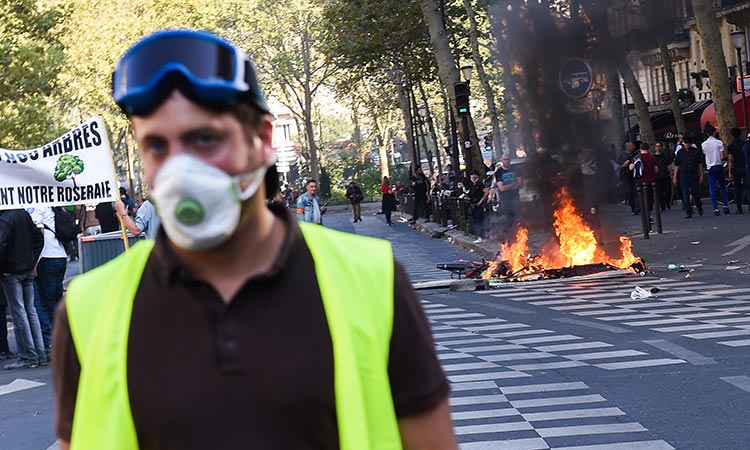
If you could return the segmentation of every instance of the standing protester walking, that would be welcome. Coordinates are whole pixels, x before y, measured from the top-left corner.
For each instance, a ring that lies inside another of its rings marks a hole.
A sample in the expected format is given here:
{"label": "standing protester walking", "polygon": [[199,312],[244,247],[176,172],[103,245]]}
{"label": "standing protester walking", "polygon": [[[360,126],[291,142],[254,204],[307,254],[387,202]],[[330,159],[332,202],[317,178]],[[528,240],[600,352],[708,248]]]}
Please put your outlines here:
{"label": "standing protester walking", "polygon": [[723,142],[718,139],[718,130],[708,123],[704,128],[704,133],[709,136],[707,140],[702,143],[702,150],[705,157],[705,162],[708,174],[709,186],[709,191],[714,215],[719,217],[720,213],[718,207],[717,195],[720,191],[723,203],[723,210],[724,214],[729,214],[728,200],[723,163],[726,158]]}
{"label": "standing protester walking", "polygon": [[[0,280],[14,325],[18,357],[17,361],[4,366],[6,370],[32,368],[40,365],[46,365],[48,361],[37,311],[34,304],[34,270],[38,259],[44,245],[44,239],[27,211],[20,209],[0,211]],[[3,313],[1,326],[6,328],[5,317]]]}
{"label": "standing protester walking", "polygon": [[479,179],[479,172],[475,170],[471,172],[467,188],[473,222],[477,238],[473,243],[479,243],[483,242],[484,236],[485,206],[489,193],[489,189],[485,186],[484,182]]}
{"label": "standing protester walking", "polygon": [[658,168],[656,175],[656,185],[659,198],[659,202],[661,211],[665,211],[667,209],[671,209],[672,198],[671,179],[671,166],[673,161],[672,152],[665,152],[663,144],[657,142],[655,145],[655,151],[654,155]]}
{"label": "standing protester walking", "polygon": [[392,213],[396,208],[396,198],[391,185],[387,176],[384,176],[382,181],[381,188],[382,199],[381,208],[386,218],[386,222],[388,226],[392,226]]}
{"label": "standing protester walking", "polygon": [[620,156],[617,162],[620,170],[619,175],[623,188],[625,200],[630,208],[633,215],[637,215],[640,213],[639,204],[636,198],[634,177],[630,166],[637,154],[636,148],[633,143],[628,141],[625,144],[624,152]]}
{"label": "standing protester walking", "polygon": [[350,181],[349,185],[346,191],[346,196],[349,200],[351,204],[352,210],[353,222],[362,221],[361,214],[361,203],[364,197],[360,188],[356,185],[355,181]]}
{"label": "standing protester walking", "polygon": [[704,170],[702,160],[702,156],[695,144],[692,136],[689,135],[684,137],[684,144],[680,151],[676,153],[674,162],[675,168],[673,179],[673,184],[680,187],[682,194],[682,198],[683,208],[685,212],[685,218],[691,218],[693,214],[693,210],[690,202],[691,196],[695,204],[698,214],[702,216],[703,212],[701,201],[700,184],[702,183]]}
{"label": "standing protester walking", "polygon": [[421,167],[417,167],[415,173],[411,178],[411,184],[414,197],[414,212],[411,221],[413,224],[421,217],[427,219],[429,216],[427,209],[427,197],[429,189],[429,182]]}
{"label": "standing protester walking", "polygon": [[646,192],[649,222],[653,224],[653,220],[650,216],[652,209],[653,211],[654,195],[652,185],[655,181],[659,169],[655,157],[649,153],[650,146],[647,142],[640,143],[640,152],[634,159],[630,166],[630,170],[633,172],[635,185],[641,189],[641,192]]}
{"label": "standing protester walking", "polygon": [[317,181],[312,179],[307,181],[306,185],[306,192],[298,197],[296,210],[298,219],[303,222],[319,224],[322,225],[322,217],[325,213],[328,207],[320,205],[319,197],[317,195],[318,185]]}
{"label": "standing protester walking", "polygon": [[34,222],[44,235],[44,246],[36,268],[36,284],[39,301],[42,310],[39,314],[39,318],[42,328],[45,346],[49,347],[51,343],[52,333],[54,326],[55,311],[58,303],[63,297],[63,283],[67,266],[67,255],[64,245],[57,236],[56,231],[55,211],[50,207],[36,207],[29,211]]}
{"label": "standing protester walking", "polygon": [[503,223],[501,229],[506,236],[511,227],[515,224],[520,208],[520,189],[524,183],[523,177],[511,165],[509,154],[503,154],[500,160],[501,164],[496,170],[494,174],[495,183],[498,191],[497,195],[499,203],[498,214],[502,217]]}
{"label": "standing protester walking", "polygon": [[733,140],[728,147],[728,179],[734,183],[734,198],[736,205],[736,214],[743,214],[742,204],[746,201],[744,193],[750,197],[750,192],[748,192],[746,164],[743,148],[746,142],[741,140],[741,130],[735,127],[731,129],[731,133]]}
{"label": "standing protester walking", "polygon": [[59,311],[53,347],[54,385],[57,391],[56,428],[63,450],[71,446],[77,450],[249,448],[278,449],[456,449],[448,406],[448,384],[436,356],[425,314],[403,268],[395,261],[389,243],[299,222],[283,206],[266,203],[279,189],[272,144],[273,124],[250,60],[241,50],[210,33],[177,30],[158,32],[140,41],[121,58],[113,75],[114,99],[131,121],[146,181],[161,214],[162,228],[155,241],[140,241],[122,256],[73,280]]}

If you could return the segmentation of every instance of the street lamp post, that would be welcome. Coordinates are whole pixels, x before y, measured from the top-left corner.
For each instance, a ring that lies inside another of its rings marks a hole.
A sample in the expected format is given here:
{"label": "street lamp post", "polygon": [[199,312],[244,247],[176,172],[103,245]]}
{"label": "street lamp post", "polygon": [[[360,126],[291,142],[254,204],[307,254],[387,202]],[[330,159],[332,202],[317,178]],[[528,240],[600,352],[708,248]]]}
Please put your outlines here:
{"label": "street lamp post", "polygon": [[[461,114],[462,124],[464,134],[463,138],[464,142],[463,143],[465,151],[465,156],[466,176],[468,176],[473,170],[473,165],[469,127],[468,121],[470,112],[468,109],[465,113]],[[468,94],[470,95],[470,83],[473,71],[473,66],[469,65],[465,65],[460,68],[461,75],[466,85]]]}
{"label": "street lamp post", "polygon": [[730,33],[730,35],[733,44],[737,52],[740,87],[742,98],[743,122],[745,131],[748,131],[748,119],[747,110],[745,102],[745,93],[741,53],[745,42],[745,32],[741,30],[736,30]]}

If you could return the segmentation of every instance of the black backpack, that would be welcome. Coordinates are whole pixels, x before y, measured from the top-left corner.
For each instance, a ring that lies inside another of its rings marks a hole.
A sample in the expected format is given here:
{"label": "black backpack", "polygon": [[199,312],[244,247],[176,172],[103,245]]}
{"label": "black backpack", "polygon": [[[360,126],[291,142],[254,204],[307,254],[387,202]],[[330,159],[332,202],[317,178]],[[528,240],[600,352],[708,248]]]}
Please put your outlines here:
{"label": "black backpack", "polygon": [[[78,228],[72,215],[67,211],[61,207],[54,207],[53,209],[55,216],[55,229],[53,232],[58,240],[63,244],[65,244],[76,239],[79,232]],[[49,229],[50,228],[45,225],[45,228]]]}

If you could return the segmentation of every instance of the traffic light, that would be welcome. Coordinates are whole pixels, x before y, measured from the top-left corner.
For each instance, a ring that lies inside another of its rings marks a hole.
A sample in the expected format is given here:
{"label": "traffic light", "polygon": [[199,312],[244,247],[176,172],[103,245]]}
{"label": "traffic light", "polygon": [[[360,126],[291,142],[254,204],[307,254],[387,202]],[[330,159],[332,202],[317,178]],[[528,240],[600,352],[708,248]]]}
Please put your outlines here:
{"label": "traffic light", "polygon": [[490,134],[486,134],[483,139],[484,139],[484,150],[487,151],[492,151],[493,149],[492,135]]}
{"label": "traffic light", "polygon": [[469,115],[469,87],[467,83],[463,82],[454,83],[454,87],[456,99],[456,107],[458,114],[463,115]]}

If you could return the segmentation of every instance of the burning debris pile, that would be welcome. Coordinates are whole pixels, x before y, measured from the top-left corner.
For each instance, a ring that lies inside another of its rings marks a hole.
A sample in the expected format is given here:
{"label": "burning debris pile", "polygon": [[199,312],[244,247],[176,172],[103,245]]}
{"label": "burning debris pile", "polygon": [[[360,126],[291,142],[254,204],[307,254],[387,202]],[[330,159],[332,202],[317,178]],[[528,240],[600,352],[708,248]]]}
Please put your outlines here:
{"label": "burning debris pile", "polygon": [[565,188],[556,195],[553,227],[557,237],[543,246],[539,254],[530,254],[528,246],[528,230],[520,225],[513,243],[505,242],[498,257],[499,261],[491,262],[482,275],[483,279],[500,278],[512,281],[524,281],[549,278],[562,278],[591,274],[610,270],[625,269],[635,273],[645,272],[646,268],[643,260],[632,253],[630,238],[620,237],[621,246],[619,258],[610,257],[598,243],[592,230],[577,211]]}

